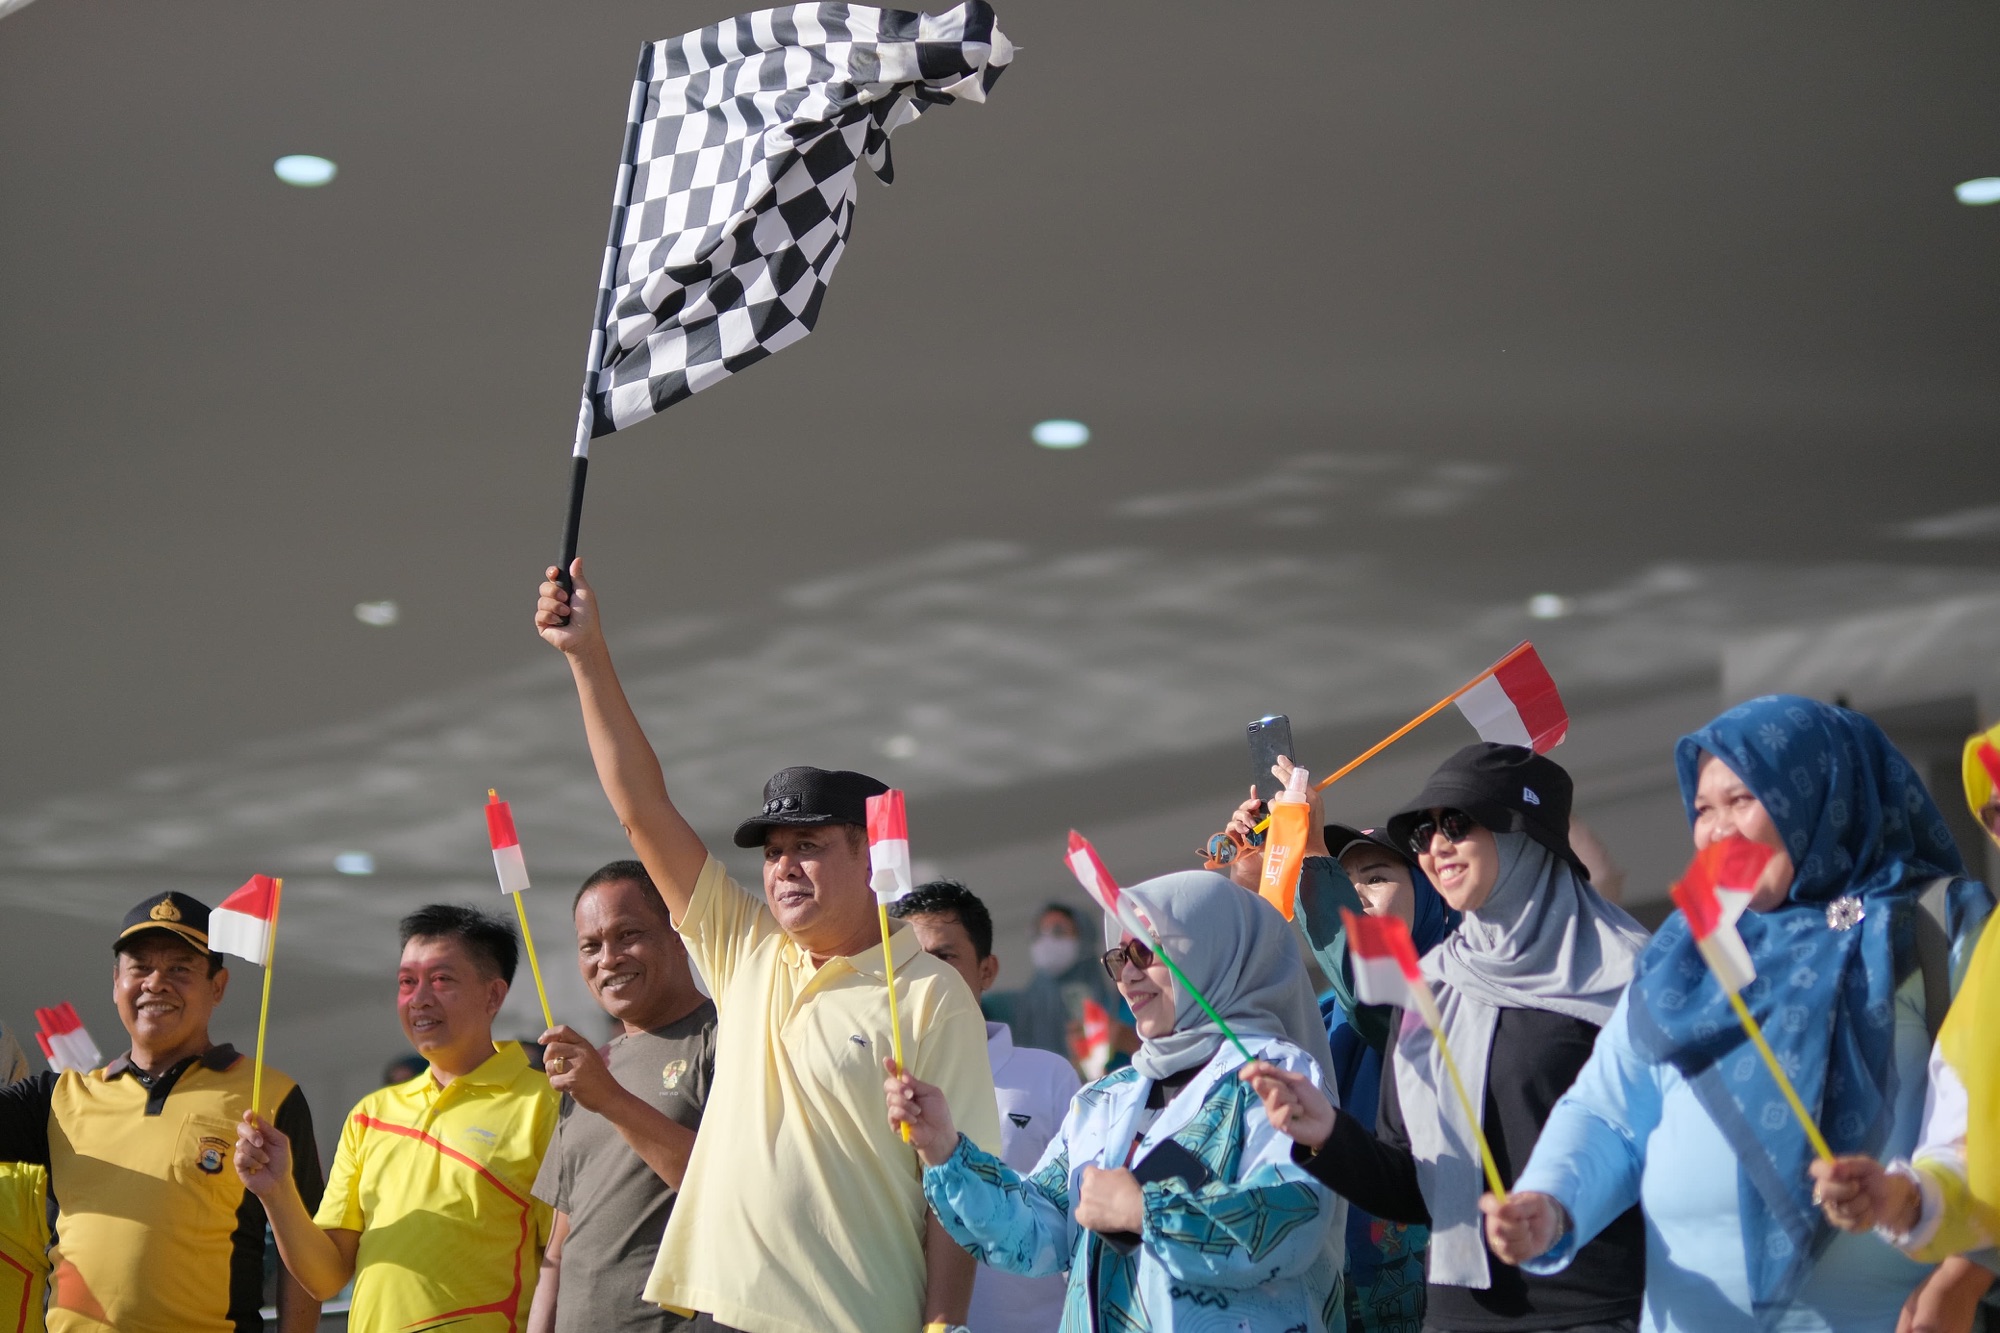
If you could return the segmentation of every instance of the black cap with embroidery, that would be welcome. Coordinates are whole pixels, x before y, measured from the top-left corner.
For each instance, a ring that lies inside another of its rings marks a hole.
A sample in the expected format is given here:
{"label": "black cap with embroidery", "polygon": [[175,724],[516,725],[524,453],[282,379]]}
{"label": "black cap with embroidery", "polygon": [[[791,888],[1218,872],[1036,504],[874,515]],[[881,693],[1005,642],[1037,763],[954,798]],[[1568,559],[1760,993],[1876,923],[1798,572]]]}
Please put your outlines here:
{"label": "black cap with embroidery", "polygon": [[1326,845],[1334,860],[1339,860],[1349,851],[1364,844],[1379,847],[1393,854],[1405,863],[1414,865],[1414,860],[1406,842],[1399,843],[1383,828],[1359,828],[1338,824],[1326,824],[1323,830]]}
{"label": "black cap with embroidery", "polygon": [[1559,764],[1525,747],[1481,741],[1463,748],[1436,769],[1421,792],[1387,822],[1390,836],[1407,848],[1411,832],[1430,809],[1459,809],[1491,831],[1524,833],[1565,861],[1587,882],[1590,874],[1570,844],[1569,831],[1573,793],[1573,781]]}
{"label": "black cap with embroidery", "polygon": [[798,766],[781,770],[765,783],[763,814],[744,821],[734,833],[735,846],[744,848],[761,847],[771,826],[814,826],[843,823],[866,828],[866,799],[890,790],[883,782],[858,772]]}
{"label": "black cap with embroidery", "polygon": [[127,913],[114,944],[114,952],[121,950],[127,941],[148,931],[161,930],[174,934],[205,953],[211,952],[208,935],[210,909],[198,900],[184,893],[168,891],[146,898]]}

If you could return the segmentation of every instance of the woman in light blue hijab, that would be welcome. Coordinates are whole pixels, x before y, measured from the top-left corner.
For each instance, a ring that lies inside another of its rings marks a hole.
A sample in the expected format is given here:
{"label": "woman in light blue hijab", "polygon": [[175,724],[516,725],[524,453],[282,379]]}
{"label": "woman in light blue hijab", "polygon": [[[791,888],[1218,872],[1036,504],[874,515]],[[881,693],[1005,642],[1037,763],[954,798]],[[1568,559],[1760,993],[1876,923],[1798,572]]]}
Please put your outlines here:
{"label": "woman in light blue hijab", "polygon": [[[1129,938],[1105,955],[1142,1041],[1131,1065],[1082,1088],[1036,1170],[1024,1178],[958,1134],[941,1091],[904,1075],[886,1084],[890,1120],[909,1127],[924,1168],[925,1197],[952,1238],[984,1262],[1021,1275],[1069,1274],[1061,1333],[1127,1328],[1163,1333],[1222,1327],[1341,1333],[1340,1282],[1344,1204],[1291,1162],[1291,1141],[1271,1128],[1254,1093],[1235,1076],[1245,1058],[1145,943]],[[1291,928],[1269,904],[1210,871],[1188,871],[1148,881],[1127,890],[1161,930],[1161,943],[1254,1057],[1319,1080],[1331,1056]]]}
{"label": "woman in light blue hijab", "polygon": [[[1644,1328],[1659,1333],[1869,1333],[1896,1328],[1904,1303],[1928,1272],[1873,1235],[1835,1236],[1814,1205],[1808,1169],[1814,1153],[1676,913],[1641,955],[1638,974],[1574,1085],[1554,1110],[1510,1201],[1488,1226],[1497,1249],[1533,1273],[1558,1271],[1606,1218],[1640,1201],[1648,1218]],[[1731,709],[1679,742],[1676,759],[1696,846],[1739,835],[1780,853],[1736,925],[1758,973],[1742,995],[1835,1153],[1907,1153],[1919,1129],[1931,1024],[1925,989],[1949,989],[1949,932],[1963,949],[1990,909],[1991,895],[1965,872],[1941,815],[1915,772],[1872,721],[1854,712],[1795,696],[1766,696]],[[1927,920],[1916,900],[1934,884],[1946,889],[1948,929]],[[1940,937],[1930,964],[1920,938],[1927,929]]]}

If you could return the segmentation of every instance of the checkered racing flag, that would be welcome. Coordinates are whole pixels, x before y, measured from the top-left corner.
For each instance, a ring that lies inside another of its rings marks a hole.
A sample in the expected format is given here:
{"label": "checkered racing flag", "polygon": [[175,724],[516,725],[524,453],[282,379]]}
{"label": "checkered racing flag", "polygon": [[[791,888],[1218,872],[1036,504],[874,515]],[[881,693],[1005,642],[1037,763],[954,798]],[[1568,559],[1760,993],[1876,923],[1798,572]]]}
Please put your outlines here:
{"label": "checkered racing flag", "polygon": [[589,439],[631,426],[809,334],[853,224],[858,163],[864,159],[885,183],[891,180],[888,135],[932,106],[984,98],[1014,54],[985,0],[968,0],[939,15],[839,3],[799,4],[764,10],[646,46],[636,76],[593,330],[575,452],[585,458]]}

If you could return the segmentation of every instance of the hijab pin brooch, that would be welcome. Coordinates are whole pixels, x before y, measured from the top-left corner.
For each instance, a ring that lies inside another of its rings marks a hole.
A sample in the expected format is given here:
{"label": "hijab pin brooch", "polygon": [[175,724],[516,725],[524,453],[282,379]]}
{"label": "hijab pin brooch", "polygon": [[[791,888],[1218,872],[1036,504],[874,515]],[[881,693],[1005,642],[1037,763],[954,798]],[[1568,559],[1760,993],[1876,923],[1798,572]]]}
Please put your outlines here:
{"label": "hijab pin brooch", "polygon": [[1866,917],[1866,909],[1861,899],[1852,895],[1845,895],[1831,901],[1826,908],[1826,919],[1828,927],[1833,930],[1843,932],[1850,930]]}

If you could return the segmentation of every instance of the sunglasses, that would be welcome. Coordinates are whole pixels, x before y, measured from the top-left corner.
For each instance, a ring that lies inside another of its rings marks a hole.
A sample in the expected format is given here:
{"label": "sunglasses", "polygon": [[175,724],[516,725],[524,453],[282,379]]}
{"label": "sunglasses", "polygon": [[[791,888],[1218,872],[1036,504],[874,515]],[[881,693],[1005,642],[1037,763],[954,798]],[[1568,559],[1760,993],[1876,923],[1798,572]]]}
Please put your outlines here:
{"label": "sunglasses", "polygon": [[1429,852],[1435,835],[1441,831],[1448,840],[1454,843],[1465,841],[1473,829],[1478,826],[1477,821],[1463,811],[1452,809],[1441,810],[1437,819],[1427,815],[1412,827],[1408,843],[1413,854],[1422,855]]}
{"label": "sunglasses", "polygon": [[1156,958],[1151,948],[1140,940],[1132,939],[1106,951],[1101,957],[1102,965],[1114,983],[1120,980],[1125,963],[1128,961],[1143,972],[1155,964]]}

